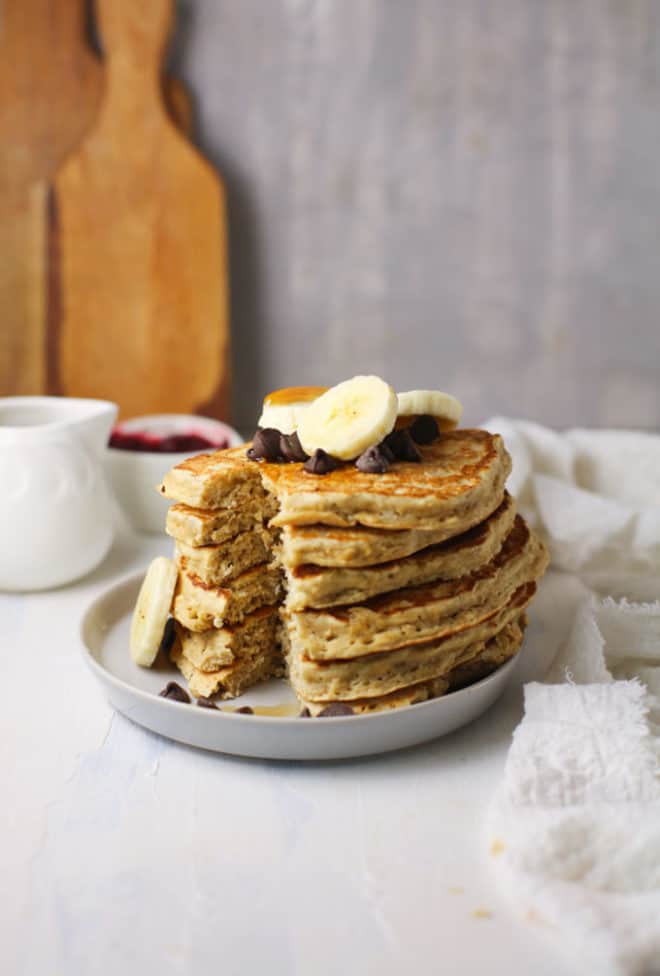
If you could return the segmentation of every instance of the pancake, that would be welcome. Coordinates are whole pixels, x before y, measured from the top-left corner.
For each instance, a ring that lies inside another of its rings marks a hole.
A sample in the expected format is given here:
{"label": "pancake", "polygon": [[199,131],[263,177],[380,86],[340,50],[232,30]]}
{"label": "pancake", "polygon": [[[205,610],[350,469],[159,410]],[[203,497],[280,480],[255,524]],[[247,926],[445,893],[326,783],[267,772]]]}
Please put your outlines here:
{"label": "pancake", "polygon": [[[377,711],[384,711],[420,703],[458,689],[486,677],[518,652],[522,643],[526,621],[524,613],[520,618],[504,628],[490,641],[472,646],[469,651],[474,655],[464,663],[453,668],[443,677],[411,685],[386,695],[351,700],[350,707],[355,714],[366,714]],[[324,709],[333,704],[350,704],[346,702],[336,702],[301,700],[301,704],[309,710],[312,716],[317,716]]]}
{"label": "pancake", "polygon": [[174,618],[191,631],[201,632],[211,628],[237,624],[248,614],[262,606],[276,603],[282,595],[282,575],[278,568],[269,563],[263,563],[249,569],[232,579],[229,587],[220,587],[204,582],[193,574],[180,570],[171,612]]}
{"label": "pancake", "polygon": [[280,510],[272,520],[274,526],[320,524],[343,527],[358,525],[384,529],[433,531],[452,518],[463,519],[467,512],[483,504],[493,510],[501,499],[511,463],[501,438],[486,431],[465,429],[445,433],[433,443],[419,448],[422,459],[420,463],[397,462],[384,474],[366,474],[349,463],[324,476],[307,474],[300,463],[274,463],[248,461],[244,446],[187,459],[169,471],[159,489],[164,496],[192,507],[203,509],[252,509],[258,513],[267,507],[266,491],[277,498]]}
{"label": "pancake", "polygon": [[449,691],[455,691],[481,680],[492,673],[513,656],[519,649],[522,642],[527,624],[527,616],[525,612],[514,624],[510,625],[498,634],[496,638],[486,643],[480,653],[458,665],[448,674]]}
{"label": "pancake", "polygon": [[440,579],[456,579],[478,569],[494,557],[512,528],[515,517],[515,504],[507,494],[500,506],[487,520],[462,535],[402,559],[374,566],[353,568],[343,567],[335,568],[306,565],[290,569],[285,566],[287,595],[286,606],[288,610],[296,611],[362,602],[374,596],[401,588],[420,585]]}
{"label": "pancake", "polygon": [[377,711],[386,711],[420,703],[429,699],[442,696],[449,690],[449,681],[443,677],[425,682],[420,682],[386,695],[360,699],[354,699],[349,702],[300,700],[301,707],[307,708],[313,717],[319,716],[322,711],[334,705],[348,706],[354,715],[367,714]]}
{"label": "pancake", "polygon": [[374,565],[402,558],[461,534],[483,521],[501,504],[503,496],[498,495],[493,498],[484,499],[477,505],[461,513],[461,517],[455,515],[447,518],[434,530],[394,530],[371,528],[365,526],[345,527],[332,527],[325,525],[285,525],[281,530],[279,551],[282,562],[291,568],[306,564],[329,567],[357,567]]}
{"label": "pancake", "polygon": [[256,514],[271,503],[265,492],[255,463],[248,461],[245,455],[246,446],[217,451],[210,454],[201,454],[180,462],[167,473],[158,489],[164,497],[197,509],[251,510]]}
{"label": "pancake", "polygon": [[262,526],[263,517],[268,518],[276,513],[276,504],[274,499],[268,499],[270,505],[265,504],[256,511],[250,506],[238,510],[226,509],[207,510],[194,508],[181,504],[175,504],[168,510],[166,522],[166,532],[172,537],[193,547],[221,543],[239,534]]}
{"label": "pancake", "polygon": [[183,653],[179,642],[175,642],[170,655],[172,660],[187,680],[191,694],[197,697],[207,698],[219,692],[223,699],[238,697],[245,690],[259,681],[281,675],[283,671],[282,657],[277,647],[265,648],[249,657],[238,660],[232,664],[213,672],[204,672],[197,668]]}
{"label": "pancake", "polygon": [[175,625],[177,640],[183,654],[195,667],[204,672],[211,672],[227,666],[237,660],[274,647],[277,643],[278,611],[276,605],[261,608],[246,616],[242,622],[234,627],[224,627],[217,629],[212,629],[199,633],[189,631],[178,623]]}
{"label": "pancake", "polygon": [[178,540],[175,545],[176,560],[181,569],[196,576],[204,582],[218,586],[238,576],[253,566],[269,561],[271,557],[271,537],[267,530],[245,531],[221,544],[193,547]]}
{"label": "pancake", "polygon": [[282,611],[290,648],[299,655],[314,660],[350,659],[443,638],[475,626],[504,608],[518,588],[542,575],[547,564],[547,553],[541,541],[531,534],[523,519],[519,515],[500,552],[482,568],[457,580],[436,582],[422,586],[398,590],[391,594],[374,598],[364,603],[328,610]]}
{"label": "pancake", "polygon": [[423,644],[401,647],[395,650],[343,660],[315,661],[299,653],[284,640],[289,676],[295,692],[301,700],[324,701],[347,701],[386,695],[413,684],[445,677],[452,669],[475,656],[474,645],[484,644],[519,617],[535,593],[536,583],[528,583],[517,591],[505,608],[477,625],[442,639]]}
{"label": "pancake", "polygon": [[361,525],[374,528],[399,530],[406,529],[432,531],[452,517],[462,518],[464,513],[483,503],[493,509],[503,494],[505,481],[511,469],[511,461],[500,436],[482,430],[464,429],[444,434],[431,444],[419,447],[421,463],[397,462],[384,474],[361,473],[354,465],[343,466],[324,476],[307,475],[300,464],[260,464],[264,486],[277,497],[281,509],[272,521],[273,525],[302,525],[318,523],[342,527]]}

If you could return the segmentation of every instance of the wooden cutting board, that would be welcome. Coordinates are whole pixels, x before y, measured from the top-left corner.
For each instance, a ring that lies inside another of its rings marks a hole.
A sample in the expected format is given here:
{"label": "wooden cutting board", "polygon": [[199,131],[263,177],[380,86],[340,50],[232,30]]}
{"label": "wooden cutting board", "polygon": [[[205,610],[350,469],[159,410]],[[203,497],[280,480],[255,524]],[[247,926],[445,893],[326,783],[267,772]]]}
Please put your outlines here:
{"label": "wooden cutting board", "polygon": [[[0,23],[0,300],[4,315],[0,332],[0,395],[33,394],[59,391],[56,346],[50,341],[49,317],[57,319],[59,281],[48,257],[53,236],[49,231],[49,186],[59,165],[81,140],[97,117],[103,92],[103,68],[84,38],[85,0],[2,0]],[[169,77],[162,83],[166,106],[173,121],[183,131],[191,133],[192,104],[184,84]]]}
{"label": "wooden cutting board", "polygon": [[190,412],[202,409],[220,416],[226,413],[228,386],[228,300],[224,190],[214,170],[176,130],[166,112],[159,84],[161,57],[172,19],[170,0],[98,0],[96,7],[106,66],[105,97],[93,129],[55,175],[53,258],[59,284],[53,317],[51,343],[56,352],[59,389],[67,395],[108,397],[117,401],[124,417],[146,412]]}
{"label": "wooden cutting board", "polygon": [[57,167],[90,126],[100,105],[102,78],[98,63],[83,41],[84,0],[55,3],[51,0],[3,0],[0,21],[0,301],[2,305],[2,327],[0,331],[0,394],[44,393],[47,385],[46,350],[46,205],[48,183]]}

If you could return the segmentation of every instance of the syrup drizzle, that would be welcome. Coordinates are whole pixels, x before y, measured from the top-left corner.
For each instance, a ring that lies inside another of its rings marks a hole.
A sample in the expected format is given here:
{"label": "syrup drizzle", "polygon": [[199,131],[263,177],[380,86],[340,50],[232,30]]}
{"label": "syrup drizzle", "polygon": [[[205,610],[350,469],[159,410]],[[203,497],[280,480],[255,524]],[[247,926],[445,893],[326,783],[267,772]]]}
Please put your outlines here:
{"label": "syrup drizzle", "polygon": [[321,395],[326,392],[327,387],[317,386],[301,386],[285,388],[271,392],[264,399],[264,405],[287,405],[293,403],[306,402],[310,402],[316,399]]}

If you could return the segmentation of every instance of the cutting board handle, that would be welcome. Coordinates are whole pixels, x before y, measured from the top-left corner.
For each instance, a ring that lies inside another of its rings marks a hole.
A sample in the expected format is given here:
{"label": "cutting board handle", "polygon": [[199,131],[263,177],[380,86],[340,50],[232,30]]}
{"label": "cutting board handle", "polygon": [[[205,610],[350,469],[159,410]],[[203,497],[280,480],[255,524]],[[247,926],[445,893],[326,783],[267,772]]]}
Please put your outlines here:
{"label": "cutting board handle", "polygon": [[160,76],[161,63],[173,24],[173,0],[95,0],[96,17],[108,71],[108,95],[115,84],[134,84],[138,79],[138,90],[132,93],[139,96],[139,80],[148,76],[155,80]]}
{"label": "cutting board handle", "polygon": [[61,390],[66,394],[110,399],[118,403],[124,416],[163,412],[190,413],[208,403],[219,410],[228,379],[228,333],[224,197],[222,183],[210,165],[171,122],[162,95],[162,55],[173,17],[172,0],[97,0],[96,12],[106,71],[105,96],[97,124],[55,175],[54,212],[57,218],[58,280],[62,295],[56,324],[51,328]]}

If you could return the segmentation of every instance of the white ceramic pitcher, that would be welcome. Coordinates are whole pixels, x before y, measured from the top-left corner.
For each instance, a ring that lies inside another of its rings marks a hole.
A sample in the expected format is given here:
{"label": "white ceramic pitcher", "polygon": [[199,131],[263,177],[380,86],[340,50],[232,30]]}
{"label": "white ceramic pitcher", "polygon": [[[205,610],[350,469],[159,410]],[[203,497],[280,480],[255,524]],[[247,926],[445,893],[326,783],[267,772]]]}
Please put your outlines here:
{"label": "white ceramic pitcher", "polygon": [[50,397],[0,397],[0,590],[19,591],[37,590],[57,586],[81,577],[99,564],[112,544],[114,529],[112,501],[103,474],[103,453],[117,413],[117,405],[103,400]]}

